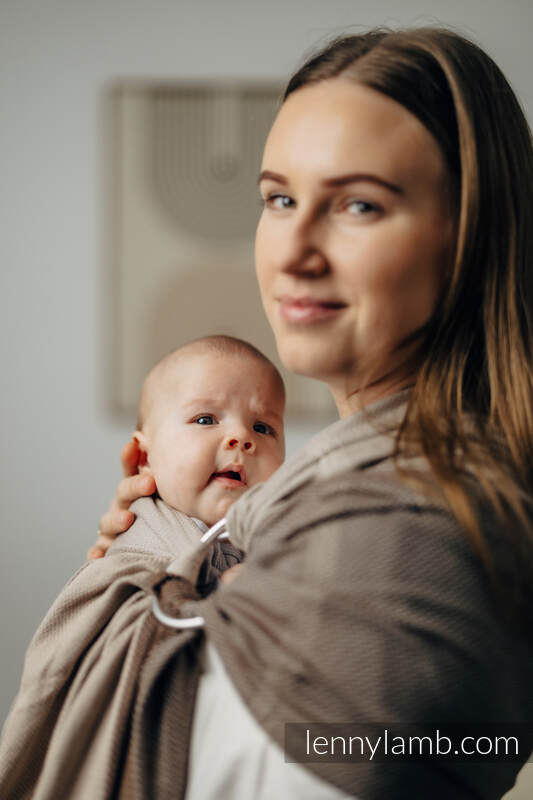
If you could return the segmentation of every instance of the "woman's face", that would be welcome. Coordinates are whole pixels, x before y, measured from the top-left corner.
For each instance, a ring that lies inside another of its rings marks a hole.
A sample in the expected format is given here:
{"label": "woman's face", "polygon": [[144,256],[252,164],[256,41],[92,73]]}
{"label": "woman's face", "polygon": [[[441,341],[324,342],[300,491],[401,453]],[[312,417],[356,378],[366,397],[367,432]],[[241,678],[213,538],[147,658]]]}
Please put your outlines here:
{"label": "woman's face", "polygon": [[256,264],[263,305],[275,335],[281,360],[292,371],[329,382],[342,415],[358,407],[357,391],[363,375],[371,368],[375,397],[389,393],[413,378],[413,367],[406,358],[416,350],[416,343],[398,350],[396,346],[430,319],[452,260],[455,240],[452,201],[444,158],[435,140],[420,122],[400,104],[369,88],[338,78],[298,89],[283,105],[266,142],[260,184],[264,205],[256,237]]}

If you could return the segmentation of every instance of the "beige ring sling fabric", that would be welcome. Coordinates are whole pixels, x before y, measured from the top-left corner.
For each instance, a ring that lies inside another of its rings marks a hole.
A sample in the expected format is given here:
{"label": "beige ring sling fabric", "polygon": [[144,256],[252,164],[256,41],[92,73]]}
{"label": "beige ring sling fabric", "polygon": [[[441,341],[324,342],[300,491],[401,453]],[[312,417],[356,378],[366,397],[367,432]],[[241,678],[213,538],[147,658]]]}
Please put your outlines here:
{"label": "beige ring sling fabric", "polygon": [[[211,585],[221,570],[238,562],[240,553],[228,543],[211,543],[207,569],[202,567],[207,547],[200,542],[200,531],[192,520],[158,501],[144,498],[133,504],[138,517],[130,535],[124,534],[105,558],[85,564],[66,585],[37,631],[28,650],[21,687],[5,725],[0,746],[0,797],[5,800],[102,800],[113,797],[128,800],[175,800],[185,793],[189,734],[199,673],[197,652],[204,635],[196,630],[177,631],[160,623],[153,614],[154,597],[164,613],[175,618],[184,602],[201,599],[195,586],[201,566],[204,585]],[[174,696],[179,702],[167,701]]]}

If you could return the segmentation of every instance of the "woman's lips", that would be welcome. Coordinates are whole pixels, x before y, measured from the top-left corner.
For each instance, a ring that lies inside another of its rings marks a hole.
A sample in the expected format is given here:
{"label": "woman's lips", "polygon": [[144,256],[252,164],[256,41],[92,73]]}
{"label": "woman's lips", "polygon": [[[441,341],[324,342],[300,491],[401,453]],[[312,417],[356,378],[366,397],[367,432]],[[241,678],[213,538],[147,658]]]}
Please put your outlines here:
{"label": "woman's lips", "polygon": [[295,298],[288,296],[282,296],[277,299],[280,305],[280,312],[283,319],[289,323],[300,324],[315,323],[330,320],[344,310],[346,304],[331,300],[320,300],[306,297],[302,298]]}

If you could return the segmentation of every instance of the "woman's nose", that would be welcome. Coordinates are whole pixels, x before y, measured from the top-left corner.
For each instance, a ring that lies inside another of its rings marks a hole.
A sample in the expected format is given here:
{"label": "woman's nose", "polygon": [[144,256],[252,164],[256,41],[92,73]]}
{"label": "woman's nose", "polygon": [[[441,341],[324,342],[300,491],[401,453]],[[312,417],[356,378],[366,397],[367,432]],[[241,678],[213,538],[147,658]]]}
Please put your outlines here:
{"label": "woman's nose", "polygon": [[255,452],[256,448],[255,442],[250,438],[242,436],[238,438],[234,436],[228,436],[224,442],[224,448],[230,450],[237,450],[251,454]]}
{"label": "woman's nose", "polygon": [[326,260],[321,253],[315,251],[307,253],[301,257],[294,258],[285,263],[284,272],[298,276],[312,278],[319,277],[327,273],[328,269],[328,265]]}
{"label": "woman's nose", "polygon": [[320,234],[320,226],[318,222],[299,222],[295,220],[287,234],[284,244],[283,272],[299,276],[312,278],[321,276],[329,271],[329,264],[321,245]]}

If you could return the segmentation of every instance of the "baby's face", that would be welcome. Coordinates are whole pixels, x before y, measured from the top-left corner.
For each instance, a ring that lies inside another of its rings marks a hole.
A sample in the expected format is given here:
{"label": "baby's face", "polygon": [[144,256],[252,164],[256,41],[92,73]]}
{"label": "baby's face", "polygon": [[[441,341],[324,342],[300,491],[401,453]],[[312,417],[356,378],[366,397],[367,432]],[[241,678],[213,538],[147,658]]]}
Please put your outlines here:
{"label": "baby's face", "polygon": [[248,488],[266,480],[282,463],[284,456],[284,439],[283,424],[284,400],[277,382],[270,370],[257,359],[240,355],[222,355],[212,352],[184,355],[153,389],[154,399],[142,432],[136,434],[147,457],[145,469],[154,476],[159,494],[169,505],[211,525],[224,516],[230,506]]}

